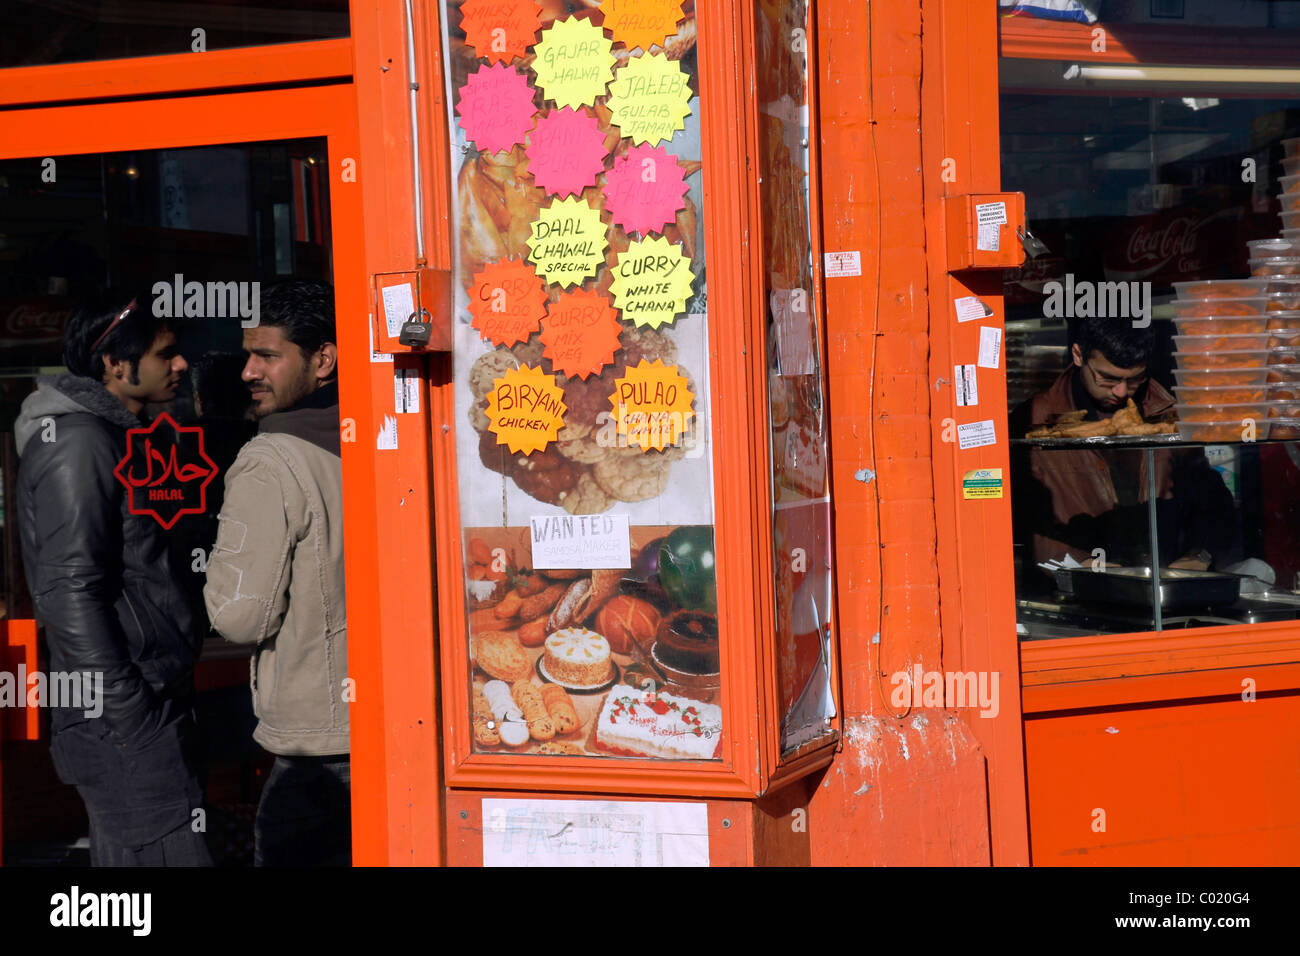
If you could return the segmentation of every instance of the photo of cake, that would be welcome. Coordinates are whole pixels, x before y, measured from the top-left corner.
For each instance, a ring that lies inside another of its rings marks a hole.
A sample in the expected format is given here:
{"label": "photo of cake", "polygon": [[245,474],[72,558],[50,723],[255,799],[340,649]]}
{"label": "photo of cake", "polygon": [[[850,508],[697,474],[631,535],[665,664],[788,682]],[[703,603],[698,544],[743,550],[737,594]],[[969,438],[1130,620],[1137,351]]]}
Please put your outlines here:
{"label": "photo of cake", "polygon": [[597,721],[595,743],[598,748],[612,753],[664,759],[712,759],[716,757],[721,738],[722,712],[718,706],[663,692],[643,691],[620,683],[611,689]]}
{"label": "photo of cake", "polygon": [[571,627],[558,630],[546,638],[541,663],[543,676],[558,683],[572,687],[599,687],[611,680],[613,664],[610,643],[600,634],[582,627]]}
{"label": "photo of cake", "polygon": [[665,619],[660,625],[652,654],[656,662],[683,673],[696,675],[717,674],[720,666],[719,657],[717,619],[715,615],[696,611],[680,611]]}

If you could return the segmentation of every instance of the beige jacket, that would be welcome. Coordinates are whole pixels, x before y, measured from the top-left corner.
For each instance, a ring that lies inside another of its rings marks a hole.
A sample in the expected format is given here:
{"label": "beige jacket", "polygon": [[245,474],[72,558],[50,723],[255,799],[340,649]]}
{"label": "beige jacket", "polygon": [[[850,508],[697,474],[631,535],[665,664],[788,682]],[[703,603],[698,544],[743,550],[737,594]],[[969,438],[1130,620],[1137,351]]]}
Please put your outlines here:
{"label": "beige jacket", "polygon": [[322,407],[299,407],[263,418],[258,435],[245,445],[225,477],[225,495],[216,543],[208,563],[204,599],[213,628],[231,642],[257,644],[252,663],[253,708],[259,720],[253,739],[277,755],[333,755],[349,753],[349,701],[353,699],[347,674],[341,462],[339,457],[337,405]]}

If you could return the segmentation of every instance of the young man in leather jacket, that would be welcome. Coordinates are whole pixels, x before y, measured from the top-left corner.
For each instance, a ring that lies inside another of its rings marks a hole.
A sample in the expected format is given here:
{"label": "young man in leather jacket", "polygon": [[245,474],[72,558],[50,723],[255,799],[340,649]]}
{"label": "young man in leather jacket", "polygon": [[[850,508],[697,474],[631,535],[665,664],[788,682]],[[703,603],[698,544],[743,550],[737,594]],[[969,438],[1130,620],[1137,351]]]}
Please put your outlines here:
{"label": "young man in leather jacket", "polygon": [[187,604],[170,562],[163,528],[152,514],[132,513],[126,489],[113,471],[127,452],[127,430],[145,425],[145,405],[172,399],[187,367],[166,320],[153,316],[149,301],[118,299],[74,313],[63,334],[66,374],[38,379],[38,389],[25,400],[14,427],[19,455],[17,509],[23,561],[38,620],[44,627],[51,672],[89,674],[102,681],[102,716],[63,706],[53,708],[51,751],[60,779],[77,787],[89,815],[92,865],[212,865],[199,821],[202,793],[194,750],[196,742],[192,717],[193,672],[199,649]]}
{"label": "young man in leather jacket", "polygon": [[277,756],[260,801],[255,827],[255,866],[347,865],[351,858],[347,642],[342,525],[342,485],[333,294],[323,283],[294,280],[262,289],[259,325],[243,332],[247,360],[242,376],[250,391],[259,433],[243,447],[227,476],[216,543],[209,561],[204,596],[212,627],[229,641],[256,645],[252,677],[254,710],[259,720],[253,739]]}

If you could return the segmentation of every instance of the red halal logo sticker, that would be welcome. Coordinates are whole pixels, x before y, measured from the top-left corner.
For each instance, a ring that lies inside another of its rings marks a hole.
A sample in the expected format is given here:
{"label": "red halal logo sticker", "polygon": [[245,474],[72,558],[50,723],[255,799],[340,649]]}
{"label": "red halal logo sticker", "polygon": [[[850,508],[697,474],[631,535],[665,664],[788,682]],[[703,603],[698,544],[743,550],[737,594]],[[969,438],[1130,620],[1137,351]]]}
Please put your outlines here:
{"label": "red halal logo sticker", "polygon": [[151,515],[166,529],[170,529],[182,515],[201,514],[206,511],[206,487],[217,474],[217,467],[205,453],[203,432],[199,426],[180,427],[168,414],[162,413],[146,428],[130,429],[127,433],[127,452],[113,472],[128,491],[128,509],[131,514]]}

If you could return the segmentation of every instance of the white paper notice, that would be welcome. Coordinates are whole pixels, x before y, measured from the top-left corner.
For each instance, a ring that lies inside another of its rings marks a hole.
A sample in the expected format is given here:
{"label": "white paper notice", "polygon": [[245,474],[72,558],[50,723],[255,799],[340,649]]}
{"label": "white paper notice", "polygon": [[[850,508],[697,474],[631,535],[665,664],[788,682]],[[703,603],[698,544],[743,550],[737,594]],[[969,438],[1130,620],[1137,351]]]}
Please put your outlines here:
{"label": "white paper notice", "polygon": [[377,450],[396,450],[398,446],[397,421],[395,417],[385,414],[383,425],[378,433],[376,446]]}
{"label": "white paper notice", "polygon": [[856,251],[828,252],[824,254],[825,274],[826,278],[857,276],[861,275],[860,251]]}
{"label": "white paper notice", "polygon": [[995,369],[999,367],[1002,342],[1002,330],[995,327],[982,327],[980,329],[980,337],[978,357],[978,366],[986,368]]}
{"label": "white paper notice", "polygon": [[369,322],[369,326],[371,357],[371,363],[382,362],[386,362],[390,363],[394,362],[394,355],[378,352],[375,348],[375,331],[373,321],[373,313],[368,316]]}
{"label": "white paper notice", "polygon": [[508,799],[484,798],[482,804],[483,866],[649,867],[709,865],[708,804],[698,802]]}
{"label": "white paper notice", "polygon": [[999,247],[1001,226],[1007,222],[1006,206],[1005,202],[992,202],[994,203],[977,204],[975,208],[977,223],[977,249],[985,251],[998,251]]}
{"label": "white paper notice", "polygon": [[978,404],[978,400],[975,365],[967,364],[954,366],[954,388],[958,406],[973,406]]}
{"label": "white paper notice", "polygon": [[603,515],[547,516],[530,518],[531,528],[532,568],[540,570],[557,569],[626,569],[631,567],[629,515]]}
{"label": "white paper notice", "polygon": [[413,290],[409,282],[382,288],[382,295],[386,324],[389,336],[394,338],[398,337],[405,322],[411,317],[415,310]]}
{"label": "white paper notice", "polygon": [[963,424],[957,426],[959,448],[964,450],[983,446],[996,444],[996,438],[993,419]]}
{"label": "white paper notice", "polygon": [[414,414],[419,412],[419,394],[420,378],[417,369],[411,368],[395,369],[395,408],[398,413]]}
{"label": "white paper notice", "polygon": [[984,303],[975,296],[959,297],[954,300],[958,322],[963,322],[986,318],[992,314],[991,310],[986,307]]}

